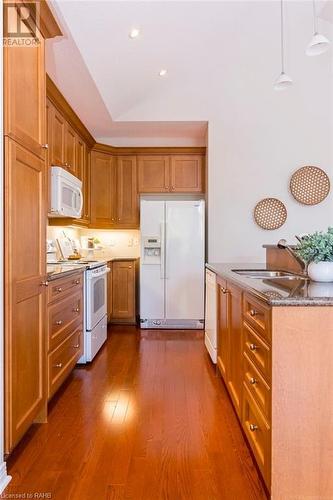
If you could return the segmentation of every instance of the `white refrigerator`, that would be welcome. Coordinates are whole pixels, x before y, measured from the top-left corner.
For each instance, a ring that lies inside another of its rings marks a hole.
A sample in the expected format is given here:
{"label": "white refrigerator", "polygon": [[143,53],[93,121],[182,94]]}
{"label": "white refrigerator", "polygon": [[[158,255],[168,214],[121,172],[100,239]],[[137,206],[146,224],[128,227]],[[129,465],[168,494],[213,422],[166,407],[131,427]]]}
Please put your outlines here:
{"label": "white refrigerator", "polygon": [[140,218],[141,234],[140,285],[140,322],[141,328],[152,328],[203,329],[204,322],[205,220],[205,202],[201,200],[167,200],[143,198],[141,202]]}

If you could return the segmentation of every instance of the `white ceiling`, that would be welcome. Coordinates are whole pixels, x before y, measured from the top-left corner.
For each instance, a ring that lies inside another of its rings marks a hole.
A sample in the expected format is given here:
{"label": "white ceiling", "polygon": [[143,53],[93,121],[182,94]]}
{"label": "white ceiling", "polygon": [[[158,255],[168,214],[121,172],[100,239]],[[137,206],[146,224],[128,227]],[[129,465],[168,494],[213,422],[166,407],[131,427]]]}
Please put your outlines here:
{"label": "white ceiling", "polygon": [[[223,116],[223,103],[234,98],[245,76],[257,85],[269,88],[279,72],[279,2],[275,1],[138,1],[76,1],[54,0],[53,7],[66,37],[47,42],[47,71],[96,139],[116,145],[132,144],[145,145],[156,143],[161,145],[204,144],[207,123],[217,108]],[[297,53],[293,39],[297,34],[299,45],[305,45],[312,34],[312,2],[286,2],[286,19],[287,69],[298,71],[298,67],[305,62],[305,55]],[[138,39],[132,40],[127,35],[133,26],[141,29]],[[160,68],[168,68],[168,75],[164,78],[157,76]],[[322,21],[323,32],[327,23]]]}

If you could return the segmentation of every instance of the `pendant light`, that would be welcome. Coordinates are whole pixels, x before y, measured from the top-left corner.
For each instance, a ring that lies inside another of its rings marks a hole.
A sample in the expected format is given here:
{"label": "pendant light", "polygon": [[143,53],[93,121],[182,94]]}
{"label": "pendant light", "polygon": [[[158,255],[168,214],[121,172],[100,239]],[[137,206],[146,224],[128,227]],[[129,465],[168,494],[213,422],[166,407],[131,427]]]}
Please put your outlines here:
{"label": "pendant light", "polygon": [[284,90],[292,85],[292,80],[290,76],[285,73],[284,66],[284,23],[283,0],[280,0],[280,4],[281,18],[280,20],[281,24],[281,72],[279,76],[276,80],[274,84],[274,89],[280,91],[280,90]]}
{"label": "pendant light", "polygon": [[318,32],[318,22],[316,12],[315,0],[313,0],[313,15],[314,33],[310,42],[306,49],[306,55],[310,56],[314,56],[319,55],[327,51],[330,45],[330,41],[323,35]]}

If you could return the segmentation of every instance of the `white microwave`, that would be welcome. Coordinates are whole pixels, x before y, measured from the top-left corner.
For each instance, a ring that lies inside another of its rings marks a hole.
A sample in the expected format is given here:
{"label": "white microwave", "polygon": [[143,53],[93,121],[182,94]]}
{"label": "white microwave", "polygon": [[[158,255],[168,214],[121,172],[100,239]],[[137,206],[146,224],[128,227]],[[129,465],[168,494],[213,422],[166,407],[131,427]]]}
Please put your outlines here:
{"label": "white microwave", "polygon": [[83,204],[82,183],[79,179],[61,167],[55,166],[51,166],[51,204],[49,212],[49,217],[63,217],[80,218],[81,216]]}

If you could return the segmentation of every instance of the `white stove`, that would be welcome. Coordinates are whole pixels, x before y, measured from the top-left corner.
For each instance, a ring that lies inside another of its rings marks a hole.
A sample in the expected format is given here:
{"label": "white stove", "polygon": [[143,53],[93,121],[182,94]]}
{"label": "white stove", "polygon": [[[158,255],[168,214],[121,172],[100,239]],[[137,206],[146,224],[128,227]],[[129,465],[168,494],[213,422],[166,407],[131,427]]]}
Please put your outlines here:
{"label": "white stove", "polygon": [[77,363],[82,364],[91,362],[107,339],[107,274],[109,271],[106,261],[82,259],[76,260],[63,260],[56,262],[64,266],[68,265],[72,267],[76,265],[81,267],[85,265],[84,280],[84,353]]}

